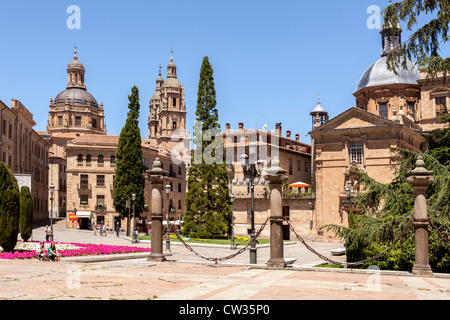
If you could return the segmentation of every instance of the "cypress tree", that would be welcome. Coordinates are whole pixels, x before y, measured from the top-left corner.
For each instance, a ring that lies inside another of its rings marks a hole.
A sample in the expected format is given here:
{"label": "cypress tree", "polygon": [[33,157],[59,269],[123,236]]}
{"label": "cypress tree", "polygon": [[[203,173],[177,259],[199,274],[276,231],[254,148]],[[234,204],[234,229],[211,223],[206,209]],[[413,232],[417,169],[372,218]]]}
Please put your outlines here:
{"label": "cypress tree", "polygon": [[30,238],[32,233],[33,219],[33,202],[29,187],[23,186],[20,191],[20,222],[19,220],[20,232],[21,237],[25,242]]}
{"label": "cypress tree", "polygon": [[183,233],[192,237],[217,238],[225,236],[229,228],[232,209],[229,200],[228,178],[226,164],[223,160],[223,144],[220,134],[220,125],[218,121],[218,111],[216,107],[216,94],[212,67],[207,56],[203,60],[200,75],[196,113],[196,124],[194,128],[194,142],[196,149],[191,162],[188,175],[188,189],[185,200],[186,206]]}
{"label": "cypress tree", "polygon": [[8,165],[4,163],[0,163],[0,245],[5,252],[12,252],[17,242],[19,226],[20,207],[19,190],[16,179],[12,171]]}
{"label": "cypress tree", "polygon": [[[133,86],[131,95],[128,96],[129,102],[128,106],[129,110],[126,122],[120,133],[116,155],[116,161],[114,185],[114,198],[113,198],[115,210],[119,212],[121,220],[128,215],[128,210],[126,207],[126,201],[131,200],[133,192],[136,195],[135,208],[136,218],[143,211],[144,205],[144,188],[145,184],[144,175],[144,166],[142,161],[143,157],[141,146],[141,136],[138,122],[140,105],[139,102],[139,91],[137,87]],[[128,219],[127,231],[129,235],[129,227],[130,219]],[[132,215],[132,205],[130,212]]]}

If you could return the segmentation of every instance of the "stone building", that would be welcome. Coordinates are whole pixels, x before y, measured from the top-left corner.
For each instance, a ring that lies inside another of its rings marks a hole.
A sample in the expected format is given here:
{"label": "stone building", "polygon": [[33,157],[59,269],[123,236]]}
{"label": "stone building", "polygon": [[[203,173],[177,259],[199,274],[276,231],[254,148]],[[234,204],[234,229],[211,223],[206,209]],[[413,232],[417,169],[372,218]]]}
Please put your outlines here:
{"label": "stone building", "polygon": [[24,185],[30,187],[33,200],[33,217],[34,221],[39,221],[48,218],[48,178],[49,150],[50,146],[33,128],[36,124],[33,119],[33,116],[25,106],[18,100],[12,99],[10,108],[0,100],[0,161],[9,165],[18,180],[19,187]]}
{"label": "stone building", "polygon": [[[66,149],[67,167],[67,217],[66,221],[68,227],[75,227],[78,223],[80,228],[87,228],[88,222],[98,224],[104,224],[112,228],[117,222],[122,227],[126,226],[126,221],[118,219],[119,213],[115,211],[113,203],[115,168],[115,157],[119,136],[109,135],[86,134],[78,137],[68,142]],[[172,191],[169,195],[169,202],[170,218],[178,221],[185,211],[184,199],[186,187],[185,180],[186,174],[184,164],[176,165],[172,159],[176,156],[163,150],[151,147],[149,139],[142,139],[142,149],[144,166],[149,169],[155,158],[159,157],[165,170],[170,174],[165,182],[172,186]],[[137,220],[139,231],[146,231],[150,213],[147,208]],[[151,187],[147,178],[145,184],[144,203],[150,207],[150,193]],[[163,202],[165,210],[167,210],[166,197]]]}
{"label": "stone building", "polygon": [[[323,119],[319,113],[311,112],[313,119],[313,129],[310,133],[312,141],[313,169],[312,183],[316,197],[314,212],[317,228],[329,224],[348,225],[348,213],[352,205],[347,193],[359,192],[359,172],[364,172],[377,181],[383,183],[390,183],[395,176],[395,169],[398,165],[398,160],[390,148],[400,148],[407,149],[420,153],[425,151],[426,145],[424,136],[431,131],[444,126],[438,116],[446,112],[450,89],[442,77],[430,80],[409,61],[407,61],[408,70],[400,70],[397,74],[387,69],[387,54],[401,43],[401,29],[398,34],[390,35],[384,28],[381,32],[382,38],[382,49],[381,58],[368,68],[361,77],[354,95],[356,99],[356,106],[345,111],[328,121]],[[316,230],[317,239],[331,240],[333,235],[323,230]],[[357,213],[356,208],[352,207],[352,212]]]}
{"label": "stone building", "polygon": [[[48,182],[55,186],[54,206],[55,216],[65,217],[67,227],[76,227],[87,228],[88,222],[113,226],[118,222],[122,225],[127,223],[116,219],[119,215],[113,208],[113,185],[115,170],[115,156],[119,136],[107,135],[103,103],[98,104],[97,100],[86,89],[84,65],[79,61],[75,50],[74,60],[67,65],[68,82],[65,90],[58,94],[54,100],[50,97],[49,117],[47,125],[47,131],[40,134],[51,144]],[[150,102],[150,111],[159,121],[153,135],[149,126],[150,139],[142,139],[143,163],[148,169],[156,157],[160,158],[169,174],[167,181],[173,188],[169,198],[169,207],[172,220],[179,220],[184,211],[184,198],[186,187],[185,179],[186,175],[185,162],[181,157],[187,155],[186,149],[189,144],[188,133],[185,129],[186,113],[183,88],[177,78],[176,68],[172,55],[168,67],[167,80],[160,82],[161,76],[157,80],[157,89]],[[148,211],[139,218],[140,231],[146,229],[148,218]],[[151,197],[146,194],[151,190],[146,180],[145,199],[147,205]],[[157,102],[154,97],[162,97]]]}
{"label": "stone building", "polygon": [[[302,182],[307,185],[311,185],[311,146],[300,142],[298,133],[294,140],[290,130],[286,131],[286,136],[282,136],[282,123],[276,123],[274,132],[269,131],[265,128],[260,130],[244,128],[244,123],[239,123],[237,130],[231,130],[230,125],[226,123],[226,131],[222,134],[225,146],[227,163],[229,167],[229,175],[231,179],[230,191],[235,197],[233,207],[234,219],[234,231],[236,236],[248,237],[250,228],[251,210],[251,195],[248,186],[249,181],[245,178],[240,159],[244,153],[248,156],[250,161],[264,160],[264,170],[270,167],[270,160],[277,156],[280,161],[280,166],[286,169],[288,178],[283,195],[283,215],[293,223],[297,229],[303,230],[304,224],[310,226],[310,220],[298,211],[310,210],[310,203],[313,199],[313,195],[308,187],[295,188],[291,191],[288,185],[297,182]],[[270,212],[269,197],[269,185],[264,176],[265,170],[261,176],[254,181],[254,195],[255,229],[259,229],[269,216]],[[285,240],[290,238],[288,227],[285,223]],[[270,237],[268,228],[260,235],[264,237]],[[313,230],[309,226],[305,231],[309,233]]]}

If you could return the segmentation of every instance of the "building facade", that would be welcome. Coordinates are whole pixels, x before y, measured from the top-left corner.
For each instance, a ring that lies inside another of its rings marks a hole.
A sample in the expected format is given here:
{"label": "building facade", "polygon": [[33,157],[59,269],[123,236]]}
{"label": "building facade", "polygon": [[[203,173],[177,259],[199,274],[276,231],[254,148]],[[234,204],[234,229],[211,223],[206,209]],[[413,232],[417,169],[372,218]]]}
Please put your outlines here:
{"label": "building facade", "polygon": [[[117,223],[123,227],[128,221],[121,221],[113,205],[113,184],[115,173],[115,157],[119,136],[107,135],[103,103],[98,104],[96,98],[86,90],[84,65],[79,61],[75,50],[74,59],[67,66],[68,83],[65,90],[58,94],[55,99],[50,98],[49,117],[47,124],[47,131],[40,134],[51,146],[48,181],[55,186],[53,209],[56,217],[65,217],[67,227],[84,228],[96,224],[103,224],[113,228]],[[189,144],[188,132],[186,129],[186,109],[184,99],[184,90],[177,78],[176,66],[171,55],[166,82],[159,76],[157,80],[157,89],[150,102],[150,114],[158,118],[158,123],[153,132],[149,126],[150,139],[141,139],[144,167],[149,168],[155,158],[159,157],[168,172],[167,182],[172,188],[167,205],[164,201],[164,208],[169,207],[171,220],[179,220],[184,212],[184,197],[186,190],[185,178],[186,174],[185,161],[180,157],[188,155],[186,151]],[[139,231],[147,230],[149,215],[148,209],[138,219]],[[145,202],[148,206],[151,197],[147,194],[151,189],[146,179],[145,194]],[[155,96],[162,97],[157,102]]]}
{"label": "building facade", "polygon": [[18,180],[19,186],[23,185],[30,186],[33,199],[33,217],[34,221],[39,221],[48,218],[48,183],[49,143],[38,134],[33,128],[36,124],[33,119],[33,115],[29,111],[19,100],[13,99],[10,108],[0,100],[0,161],[8,164]]}

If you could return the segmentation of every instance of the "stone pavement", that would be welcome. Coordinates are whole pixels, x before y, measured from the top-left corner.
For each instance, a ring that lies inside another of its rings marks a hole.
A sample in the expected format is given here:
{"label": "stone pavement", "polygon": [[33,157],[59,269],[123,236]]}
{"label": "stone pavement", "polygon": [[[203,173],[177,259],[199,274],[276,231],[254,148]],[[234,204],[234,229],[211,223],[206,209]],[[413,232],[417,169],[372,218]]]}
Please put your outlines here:
{"label": "stone pavement", "polygon": [[[0,299],[25,300],[117,300],[231,300],[298,300],[302,299],[327,300],[385,300],[450,299],[450,275],[436,275],[432,277],[418,277],[406,272],[368,271],[345,269],[316,268],[312,267],[319,259],[299,243],[285,246],[286,252],[285,256],[297,259],[293,267],[281,270],[265,268],[265,262],[268,258],[269,248],[259,248],[258,253],[258,265],[248,265],[249,257],[248,251],[226,263],[216,264],[202,260],[180,245],[171,244],[172,254],[167,262],[158,263],[147,261],[146,256],[134,259],[84,262],[66,260],[59,262],[43,262],[35,260],[0,260]],[[91,231],[67,229],[58,221],[55,226],[55,241],[88,242],[122,245],[130,245],[130,240],[111,234],[106,237],[93,236]],[[233,251],[228,248],[194,247],[205,255],[220,256],[228,255]],[[338,245],[327,243],[312,243],[321,253],[330,256],[329,251]],[[40,240],[44,238],[43,227],[34,229],[33,240]],[[140,242],[138,246],[147,246],[150,244]],[[178,311],[173,309],[168,312]]]}

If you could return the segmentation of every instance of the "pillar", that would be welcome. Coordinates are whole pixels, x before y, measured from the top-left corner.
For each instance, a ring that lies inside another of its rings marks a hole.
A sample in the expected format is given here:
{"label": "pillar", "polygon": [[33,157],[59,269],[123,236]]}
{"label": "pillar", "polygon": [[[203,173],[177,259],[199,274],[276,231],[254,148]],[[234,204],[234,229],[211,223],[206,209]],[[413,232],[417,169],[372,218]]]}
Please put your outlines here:
{"label": "pillar", "polygon": [[283,237],[283,230],[282,226],[284,221],[282,213],[282,183],[287,180],[286,171],[279,166],[280,163],[277,157],[272,160],[271,167],[267,170],[268,174],[266,178],[269,182],[271,191],[270,194],[270,215],[269,219],[270,223],[270,260],[265,264],[269,267],[279,267],[283,268],[287,265],[284,258]]}
{"label": "pillar", "polygon": [[163,178],[169,174],[161,168],[161,163],[159,158],[155,158],[153,169],[147,171],[149,180],[151,181],[151,210],[150,214],[151,220],[151,253],[147,261],[156,261],[161,262],[166,260],[163,253],[163,211],[162,207],[163,203]]}
{"label": "pillar", "polygon": [[412,270],[412,274],[425,275],[432,275],[432,271],[429,262],[429,253],[428,218],[427,213],[426,192],[428,185],[434,181],[432,176],[433,172],[425,169],[422,157],[419,156],[416,162],[416,168],[409,173],[406,181],[411,184],[414,190],[414,195],[415,199],[414,204],[414,220],[413,224],[415,231],[414,230],[415,250],[415,263]]}

